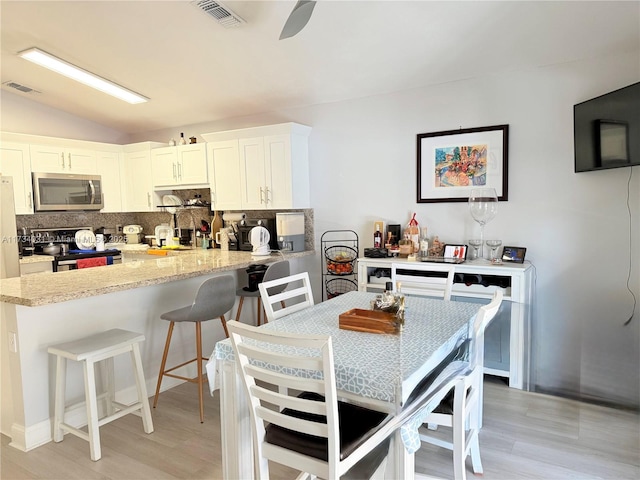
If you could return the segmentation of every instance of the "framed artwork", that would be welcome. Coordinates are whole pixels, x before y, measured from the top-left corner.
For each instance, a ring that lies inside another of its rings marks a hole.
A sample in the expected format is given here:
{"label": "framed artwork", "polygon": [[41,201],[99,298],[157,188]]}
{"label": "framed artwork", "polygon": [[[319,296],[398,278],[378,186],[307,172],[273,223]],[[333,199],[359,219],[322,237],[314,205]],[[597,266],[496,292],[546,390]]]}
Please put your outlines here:
{"label": "framed artwork", "polygon": [[417,134],[417,203],[450,202],[467,202],[471,189],[479,187],[495,187],[499,201],[508,201],[508,124],[485,127]]}

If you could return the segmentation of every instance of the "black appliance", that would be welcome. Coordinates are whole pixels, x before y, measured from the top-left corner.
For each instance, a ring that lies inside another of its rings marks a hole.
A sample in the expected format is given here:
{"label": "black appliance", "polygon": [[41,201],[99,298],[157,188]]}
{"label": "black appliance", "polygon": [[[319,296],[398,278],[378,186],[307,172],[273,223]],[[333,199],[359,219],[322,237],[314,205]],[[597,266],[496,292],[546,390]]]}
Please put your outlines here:
{"label": "black appliance", "polygon": [[640,165],[640,99],[640,82],[574,105],[574,169],[576,173],[622,167],[629,167]]}
{"label": "black appliance", "polygon": [[242,290],[253,292],[257,291],[259,289],[258,285],[262,282],[267,269],[267,265],[255,264],[248,266],[246,271],[248,278],[248,285]]}
{"label": "black appliance", "polygon": [[250,240],[250,233],[253,228],[257,226],[263,226],[268,230],[270,237],[269,245],[271,250],[279,250],[277,239],[275,219],[244,219],[237,225],[239,238],[238,239],[238,250],[245,251],[252,251],[253,247]]}
{"label": "black appliance", "polygon": [[39,255],[48,255],[42,250],[51,243],[61,246],[61,252],[64,245],[66,252],[54,255],[53,268],[54,272],[77,269],[77,261],[82,259],[106,257],[106,265],[121,263],[122,260],[121,251],[116,249],[110,249],[102,251],[88,250],[84,250],[79,248],[75,241],[75,234],[81,230],[93,230],[89,227],[72,227],[70,228],[60,228],[32,229],[30,236],[34,250],[34,254]]}

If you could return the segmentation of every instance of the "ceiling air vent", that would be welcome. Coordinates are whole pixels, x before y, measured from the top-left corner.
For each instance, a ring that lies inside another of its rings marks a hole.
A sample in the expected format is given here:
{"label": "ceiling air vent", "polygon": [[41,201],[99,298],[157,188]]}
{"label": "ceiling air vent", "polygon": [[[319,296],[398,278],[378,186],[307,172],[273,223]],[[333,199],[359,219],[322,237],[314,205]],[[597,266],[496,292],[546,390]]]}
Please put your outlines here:
{"label": "ceiling air vent", "polygon": [[38,91],[27,86],[22,85],[15,82],[10,81],[2,83],[4,86],[12,88],[24,93],[42,93]]}
{"label": "ceiling air vent", "polygon": [[221,3],[213,0],[199,0],[191,2],[191,3],[211,16],[221,25],[226,28],[236,27],[243,23],[247,23],[244,20]]}

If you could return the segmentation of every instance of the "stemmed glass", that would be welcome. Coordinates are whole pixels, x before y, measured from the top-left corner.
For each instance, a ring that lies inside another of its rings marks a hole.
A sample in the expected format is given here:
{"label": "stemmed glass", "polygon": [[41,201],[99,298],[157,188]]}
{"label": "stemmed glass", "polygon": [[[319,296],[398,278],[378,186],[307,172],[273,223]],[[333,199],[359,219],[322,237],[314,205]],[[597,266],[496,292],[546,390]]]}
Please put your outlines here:
{"label": "stemmed glass", "polygon": [[474,250],[473,251],[473,259],[477,259],[478,257],[478,251],[479,247],[483,244],[481,239],[469,239],[468,242]]}
{"label": "stemmed glass", "polygon": [[498,200],[496,192],[494,188],[472,188],[468,201],[469,209],[470,213],[474,220],[480,224],[480,251],[479,258],[483,258],[484,256],[483,250],[484,226],[495,217],[497,210]]}
{"label": "stemmed glass", "polygon": [[502,242],[501,240],[487,240],[486,242],[487,246],[489,246],[491,250],[490,258],[492,263],[501,263],[501,262],[497,257],[497,251],[500,246],[501,246]]}

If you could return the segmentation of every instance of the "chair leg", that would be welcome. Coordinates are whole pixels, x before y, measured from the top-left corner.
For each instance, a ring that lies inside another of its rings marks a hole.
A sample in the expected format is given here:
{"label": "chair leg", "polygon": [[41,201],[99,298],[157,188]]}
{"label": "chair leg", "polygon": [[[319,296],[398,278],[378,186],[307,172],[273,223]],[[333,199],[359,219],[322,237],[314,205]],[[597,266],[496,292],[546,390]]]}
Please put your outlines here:
{"label": "chair leg", "polygon": [[[195,322],[196,328],[196,346],[197,356],[196,354],[197,373],[199,400],[200,416],[200,420],[202,424],[204,421],[204,415],[203,392],[202,358],[202,343],[201,326],[201,322]],[[226,332],[226,324],[223,319],[223,325]],[[221,320],[223,317],[221,315]]]}
{"label": "chair leg", "polygon": [[56,364],[56,375],[55,398],[54,416],[53,435],[54,442],[61,442],[64,438],[64,432],[60,426],[64,421],[65,405],[66,371],[67,359],[59,355],[58,354]]}
{"label": "chair leg", "polygon": [[162,381],[164,375],[166,363],[167,358],[173,330],[174,328],[174,321],[170,321],[166,342],[160,368],[155,395],[154,399],[153,408],[156,408],[157,404]]}
{"label": "chair leg", "polygon": [[228,328],[227,330],[226,320],[224,315],[221,315],[220,318],[223,328],[227,339],[229,337]]}
{"label": "chair leg", "polygon": [[[262,324],[261,319],[262,306],[260,297],[257,297],[257,326],[259,326]],[[266,317],[265,319],[265,324],[266,322]]]}
{"label": "chair leg", "polygon": [[140,351],[138,343],[132,344],[131,357],[134,368],[135,378],[138,396],[138,401],[141,406],[141,414],[145,433],[149,434],[153,432],[154,430],[148,398],[141,358]]}
{"label": "chair leg", "polygon": [[483,469],[480,456],[478,431],[477,430],[473,432],[470,447],[470,452],[474,474],[483,474]]}
{"label": "chair leg", "polygon": [[99,433],[97,401],[95,377],[95,370],[94,363],[89,361],[84,361],[85,393],[86,402],[88,437],[90,448],[90,452],[91,460],[96,461],[100,460],[101,456],[100,434]]}
{"label": "chair leg", "polygon": [[453,453],[454,475],[455,480],[466,480],[466,470],[465,466],[466,454],[465,428],[466,422],[465,408],[466,390],[464,381],[460,381],[454,388],[454,400],[452,433],[453,435]]}
{"label": "chair leg", "polygon": [[244,296],[240,296],[240,298],[237,311],[235,318],[236,321],[240,322],[241,313],[244,300]]}
{"label": "chair leg", "polygon": [[115,358],[111,357],[104,360],[105,380],[105,384],[104,386],[107,392],[107,399],[106,412],[108,416],[114,415],[115,411],[114,403],[115,401],[115,384],[114,363],[114,359]]}

